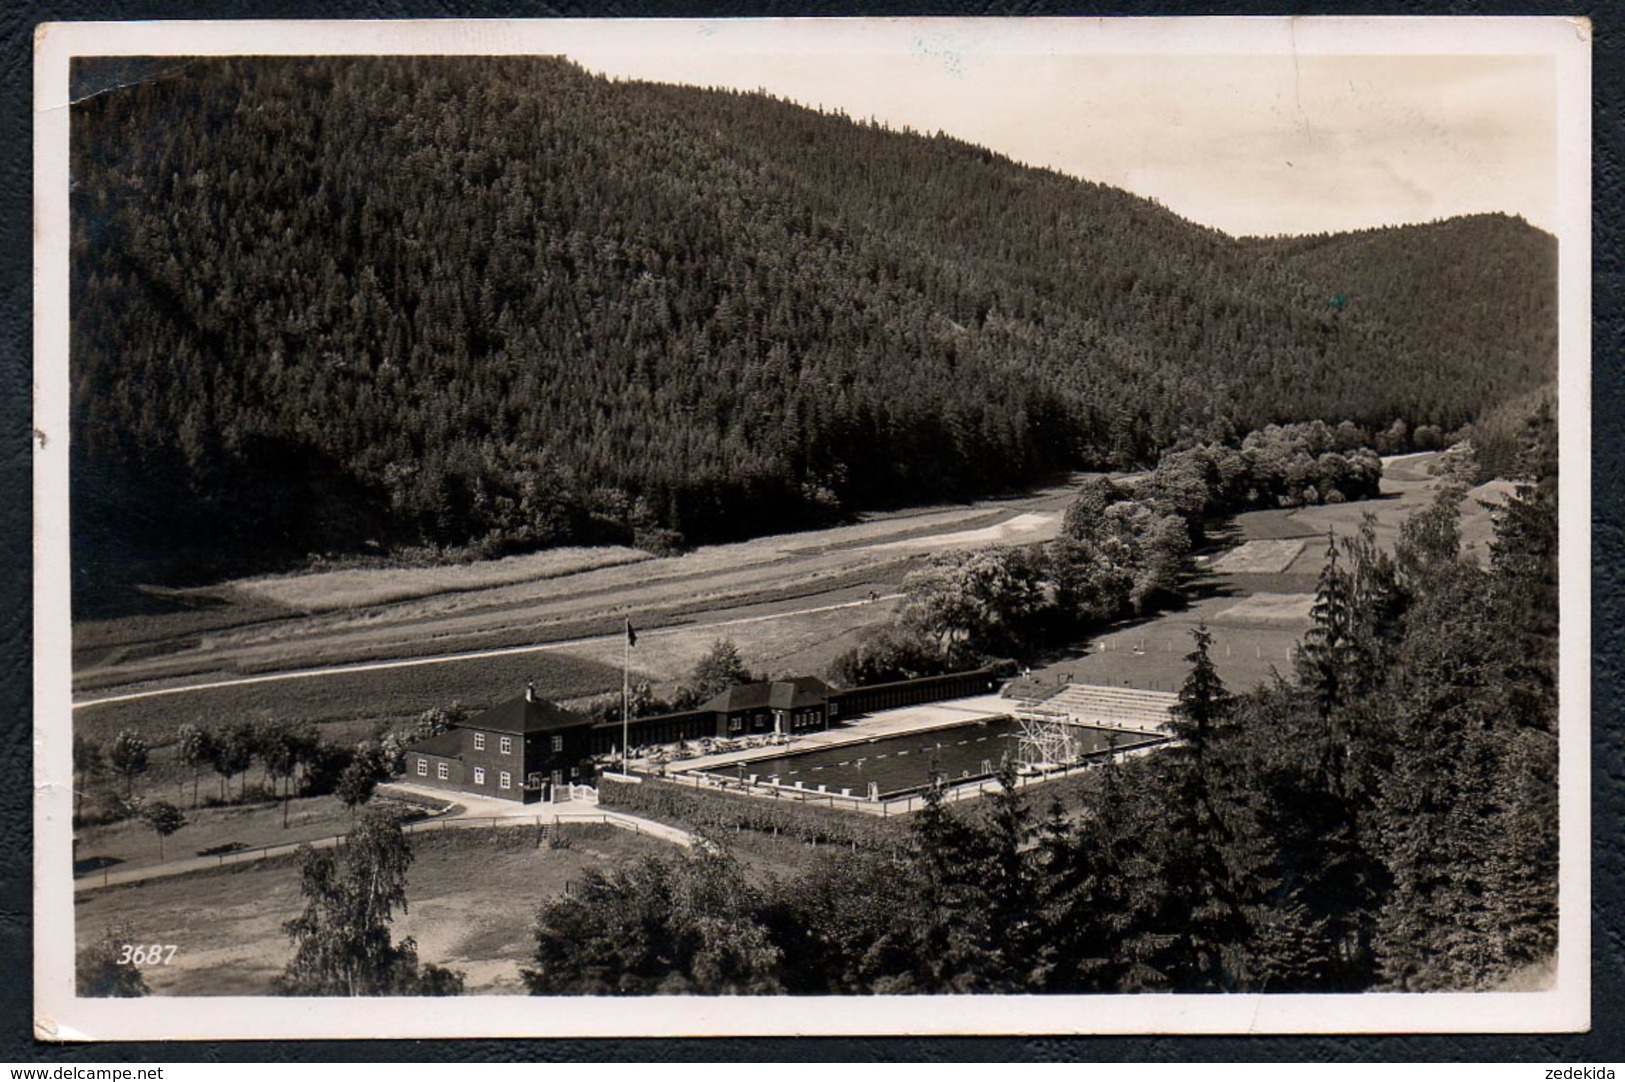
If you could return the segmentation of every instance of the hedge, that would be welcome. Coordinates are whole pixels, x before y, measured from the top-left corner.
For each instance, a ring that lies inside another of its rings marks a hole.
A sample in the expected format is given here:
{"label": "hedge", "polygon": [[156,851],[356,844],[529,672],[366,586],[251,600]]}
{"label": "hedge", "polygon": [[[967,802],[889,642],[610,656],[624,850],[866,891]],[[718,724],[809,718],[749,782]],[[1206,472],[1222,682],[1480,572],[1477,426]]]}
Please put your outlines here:
{"label": "hedge", "polygon": [[711,838],[740,829],[776,834],[821,844],[833,844],[878,851],[891,851],[903,842],[907,834],[907,821],[903,817],[884,819],[857,812],[820,807],[792,799],[775,800],[682,785],[671,781],[647,778],[636,784],[599,778],[599,804],[685,828]]}

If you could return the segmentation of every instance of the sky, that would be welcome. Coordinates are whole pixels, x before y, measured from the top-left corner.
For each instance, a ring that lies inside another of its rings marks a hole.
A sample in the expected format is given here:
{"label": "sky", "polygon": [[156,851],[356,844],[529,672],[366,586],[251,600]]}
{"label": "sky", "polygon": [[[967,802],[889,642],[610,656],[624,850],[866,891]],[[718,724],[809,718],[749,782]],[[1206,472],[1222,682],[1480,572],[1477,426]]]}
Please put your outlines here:
{"label": "sky", "polygon": [[1209,41],[1175,43],[1175,51],[1156,52],[1122,42],[1064,34],[1002,35],[894,21],[841,37],[826,30],[744,22],[645,42],[636,36],[575,43],[566,53],[586,68],[612,76],[751,90],[923,132],[943,131],[1017,159],[1154,198],[1183,217],[1237,235],[1301,234],[1426,221],[1468,213],[1501,210],[1549,231],[1557,227],[1558,73],[1551,56],[1450,52],[1460,46],[1445,39],[1417,39],[1416,46],[1438,52],[1360,55],[1280,49],[1256,51],[1257,36],[1242,42],[1243,54],[1222,55]]}

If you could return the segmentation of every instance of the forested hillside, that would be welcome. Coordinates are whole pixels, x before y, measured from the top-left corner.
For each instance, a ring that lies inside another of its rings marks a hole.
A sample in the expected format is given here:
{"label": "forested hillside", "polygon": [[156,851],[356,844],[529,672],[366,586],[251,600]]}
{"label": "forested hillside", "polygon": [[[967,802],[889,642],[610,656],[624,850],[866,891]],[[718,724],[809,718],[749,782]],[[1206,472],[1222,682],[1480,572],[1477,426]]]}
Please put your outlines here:
{"label": "forested hillside", "polygon": [[896,132],[755,95],[603,80],[560,60],[525,58],[204,59],[78,103],[72,116],[74,510],[77,582],[192,578],[296,562],[309,553],[429,543],[501,552],[566,541],[629,540],[655,547],[815,524],[855,509],[992,492],[1062,469],[1146,463],[1162,448],[1298,419],[1453,428],[1549,381],[1555,370],[1555,240],[1513,219],[1486,217],[1340,237],[1245,242],[1193,225],[1134,195],[1017,164],[949,137]]}

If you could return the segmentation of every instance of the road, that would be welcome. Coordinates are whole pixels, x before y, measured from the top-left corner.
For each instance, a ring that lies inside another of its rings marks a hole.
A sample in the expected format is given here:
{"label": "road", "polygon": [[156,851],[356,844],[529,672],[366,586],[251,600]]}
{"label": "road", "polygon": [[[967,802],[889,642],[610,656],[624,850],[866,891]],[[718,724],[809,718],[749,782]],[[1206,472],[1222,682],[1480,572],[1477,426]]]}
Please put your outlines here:
{"label": "road", "polygon": [[[247,602],[250,587],[227,584],[195,594],[213,608],[75,624],[73,686],[80,703],[123,701],[174,686],[230,683],[244,679],[307,679],[365,665],[387,667],[521,653],[608,641],[625,617],[641,630],[681,625],[732,626],[863,605],[873,592],[892,595],[914,562],[936,553],[998,542],[1028,543],[1054,536],[1073,489],[1061,486],[1009,499],[885,516],[830,529],[710,546],[673,556],[476,589],[452,589],[392,602],[307,613]],[[434,579],[431,569],[400,569],[386,574]]]}

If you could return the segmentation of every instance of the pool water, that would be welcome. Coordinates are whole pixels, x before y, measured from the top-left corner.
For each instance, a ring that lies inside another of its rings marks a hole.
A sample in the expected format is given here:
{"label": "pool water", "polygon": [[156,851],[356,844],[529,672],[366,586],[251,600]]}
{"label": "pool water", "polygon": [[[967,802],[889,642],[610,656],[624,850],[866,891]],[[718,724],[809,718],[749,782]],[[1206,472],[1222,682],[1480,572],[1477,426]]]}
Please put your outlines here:
{"label": "pool water", "polygon": [[[1007,717],[761,759],[708,771],[715,775],[745,779],[753,775],[763,784],[776,778],[781,786],[792,787],[799,781],[805,789],[814,790],[822,784],[830,794],[849,789],[852,797],[867,797],[873,783],[883,798],[918,790],[929,785],[933,772],[940,773],[949,784],[988,777],[996,772],[1005,756],[1017,757],[1021,723]],[[1085,750],[1091,754],[1107,750],[1114,734],[1119,751],[1156,741],[1143,735],[1087,728],[1080,732]]]}

